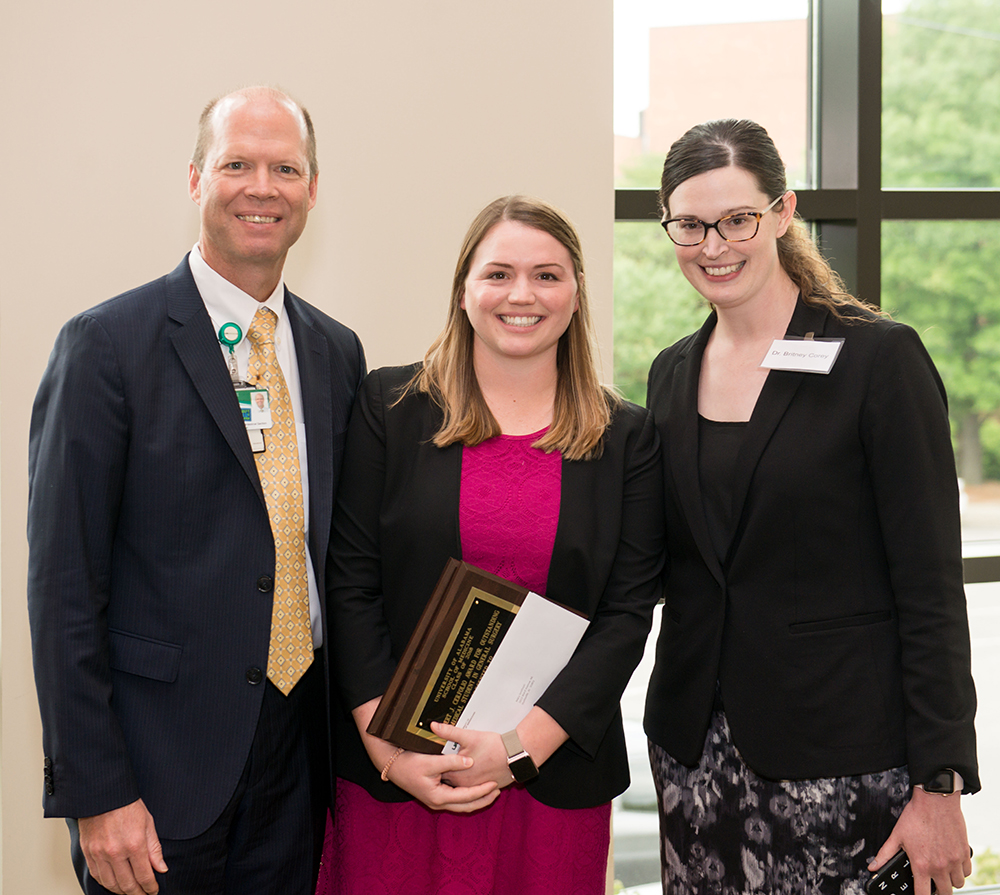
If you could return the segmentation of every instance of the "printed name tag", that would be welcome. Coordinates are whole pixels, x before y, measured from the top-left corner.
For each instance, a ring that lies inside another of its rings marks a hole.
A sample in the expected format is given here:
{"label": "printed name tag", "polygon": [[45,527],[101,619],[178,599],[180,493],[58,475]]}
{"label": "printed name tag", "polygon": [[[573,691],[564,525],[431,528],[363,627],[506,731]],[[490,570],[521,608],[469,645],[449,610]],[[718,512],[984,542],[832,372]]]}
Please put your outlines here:
{"label": "printed name tag", "polygon": [[843,338],[824,340],[774,340],[760,366],[770,369],[826,374],[830,372],[844,342]]}

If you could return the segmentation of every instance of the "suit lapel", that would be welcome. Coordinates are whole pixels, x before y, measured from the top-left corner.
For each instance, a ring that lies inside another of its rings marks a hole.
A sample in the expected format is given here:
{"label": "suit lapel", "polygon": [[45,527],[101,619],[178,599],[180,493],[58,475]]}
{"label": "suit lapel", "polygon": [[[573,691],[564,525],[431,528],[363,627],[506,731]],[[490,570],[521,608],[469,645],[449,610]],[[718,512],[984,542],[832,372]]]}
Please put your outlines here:
{"label": "suit lapel", "polygon": [[206,308],[194,282],[186,257],[167,277],[167,303],[168,315],[178,326],[171,335],[172,342],[197,391],[264,504],[264,498],[245,427],[234,394],[233,386]]}
{"label": "suit lapel", "polygon": [[294,342],[302,396],[302,402],[307,444],[310,518],[310,547],[313,557],[320,563],[325,551],[332,515],[333,495],[333,397],[330,376],[329,346],[325,336],[314,328],[314,320],[307,305],[296,296],[288,291],[286,286],[285,303]]}
{"label": "suit lapel", "polygon": [[[737,521],[735,533],[727,555],[726,566],[730,563],[738,546],[743,527],[742,517],[751,482],[762,455],[805,377],[819,374],[772,370],[768,375],[757,401],[746,431],[746,437],[737,457],[733,481],[733,519]],[[810,332],[821,337],[828,312],[805,304],[799,300],[787,330],[787,337],[801,337]]]}
{"label": "suit lapel", "polygon": [[716,322],[714,312],[695,336],[684,358],[676,365],[671,383],[668,418],[671,422],[671,429],[665,435],[665,448],[670,459],[669,470],[691,533],[708,567],[720,584],[724,585],[723,571],[709,533],[701,493],[698,460],[699,454],[698,392],[702,359],[707,342]]}

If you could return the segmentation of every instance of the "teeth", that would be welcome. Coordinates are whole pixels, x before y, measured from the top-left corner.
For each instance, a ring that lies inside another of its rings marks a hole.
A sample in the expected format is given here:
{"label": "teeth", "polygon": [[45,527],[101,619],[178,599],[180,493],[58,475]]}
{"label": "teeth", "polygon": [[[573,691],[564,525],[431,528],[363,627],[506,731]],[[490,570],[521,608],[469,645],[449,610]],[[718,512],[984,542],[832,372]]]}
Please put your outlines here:
{"label": "teeth", "polygon": [[256,223],[274,223],[279,219],[276,217],[257,215],[236,215],[241,220]]}
{"label": "teeth", "polygon": [[708,276],[724,276],[737,271],[743,266],[743,262],[723,267],[711,268],[703,268]]}
{"label": "teeth", "polygon": [[541,316],[516,316],[518,317],[500,315],[500,319],[506,324],[514,326],[528,327],[534,325],[542,319]]}

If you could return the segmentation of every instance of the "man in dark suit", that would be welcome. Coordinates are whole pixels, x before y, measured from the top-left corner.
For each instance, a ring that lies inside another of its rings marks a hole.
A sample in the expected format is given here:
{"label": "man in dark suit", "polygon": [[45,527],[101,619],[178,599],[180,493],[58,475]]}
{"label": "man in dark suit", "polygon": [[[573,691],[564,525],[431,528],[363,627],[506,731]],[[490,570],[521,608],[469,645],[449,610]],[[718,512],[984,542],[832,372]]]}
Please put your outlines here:
{"label": "man in dark suit", "polygon": [[[324,568],[347,419],[366,365],[357,335],[286,290],[282,267],[316,200],[315,135],[307,112],[284,93],[250,87],[213,102],[205,109],[189,174],[190,194],[201,210],[199,243],[172,273],[76,316],[61,331],[36,398],[30,433],[29,566],[28,599],[45,756],[45,814],[69,819],[74,863],[86,893],[216,893],[312,895],[330,785]],[[261,430],[244,423],[236,388],[268,389],[272,426]]]}

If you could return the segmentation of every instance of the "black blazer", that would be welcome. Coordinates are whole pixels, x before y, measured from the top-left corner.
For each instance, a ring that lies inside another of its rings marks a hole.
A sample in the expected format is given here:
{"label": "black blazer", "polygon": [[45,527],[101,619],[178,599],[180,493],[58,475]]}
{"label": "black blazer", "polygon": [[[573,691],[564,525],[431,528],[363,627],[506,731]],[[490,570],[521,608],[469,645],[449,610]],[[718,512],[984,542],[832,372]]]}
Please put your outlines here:
{"label": "black blazer", "polygon": [[[642,409],[626,403],[615,414],[600,460],[563,462],[560,512],[546,595],[588,615],[592,621],[573,658],[537,703],[569,732],[571,739],[552,756],[527,790],[540,801],[559,807],[585,807],[605,803],[627,787],[628,774],[619,698],[641,656],[658,594],[663,547],[662,480],[659,443],[651,417]],[[401,654],[448,557],[462,557],[459,527],[459,500],[462,448],[457,444],[440,450],[430,442],[441,423],[441,414],[426,395],[411,394],[395,405],[399,387],[408,381],[417,367],[375,370],[364,382],[351,421],[345,456],[344,478],[337,502],[330,581],[332,629],[339,679],[348,709],[383,694]],[[394,801],[410,798],[405,792],[380,780],[355,731],[338,740],[338,774],[363,785],[379,800]]]}
{"label": "black blazer", "polygon": [[[185,258],[171,274],[84,312],[67,323],[58,338],[36,398],[30,432],[29,572],[28,599],[45,756],[51,768],[44,804],[46,816],[88,817],[143,798],[163,838],[189,838],[202,832],[224,810],[245,765],[260,709],[268,651],[274,551],[267,510],[244,426],[219,343]],[[363,351],[354,333],[286,291],[285,303],[295,342],[302,387],[309,464],[310,548],[319,587],[325,588],[324,566],[349,410],[364,371]]]}
{"label": "black blazer", "polygon": [[846,340],[830,375],[771,370],[755,407],[734,472],[735,537],[722,563],[711,543],[699,494],[697,397],[702,356],[716,318],[659,355],[650,371],[648,396],[664,445],[669,574],[666,578],[663,622],[646,706],[645,727],[650,738],[683,764],[696,765],[700,756],[718,682],[734,742],[753,771],[776,780],[864,774],[907,764],[913,781],[921,782],[942,766],[960,771],[970,792],[979,789],[973,723],[976,701],[970,670],[970,644],[962,575],[958,494],[944,388],[917,334],[910,327],[866,314],[863,322],[846,322],[800,301],[789,324],[789,335]]}

